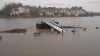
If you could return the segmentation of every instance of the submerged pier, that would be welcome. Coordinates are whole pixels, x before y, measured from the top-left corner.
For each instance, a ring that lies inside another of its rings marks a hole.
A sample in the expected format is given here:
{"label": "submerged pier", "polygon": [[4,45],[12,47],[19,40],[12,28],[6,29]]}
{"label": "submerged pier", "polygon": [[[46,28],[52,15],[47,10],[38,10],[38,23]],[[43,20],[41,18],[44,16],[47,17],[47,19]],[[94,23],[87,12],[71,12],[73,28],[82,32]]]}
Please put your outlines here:
{"label": "submerged pier", "polygon": [[41,25],[43,29],[43,27],[48,28],[52,28],[57,31],[61,33],[64,32],[65,32],[62,28],[54,24],[49,21],[42,21],[40,27]]}

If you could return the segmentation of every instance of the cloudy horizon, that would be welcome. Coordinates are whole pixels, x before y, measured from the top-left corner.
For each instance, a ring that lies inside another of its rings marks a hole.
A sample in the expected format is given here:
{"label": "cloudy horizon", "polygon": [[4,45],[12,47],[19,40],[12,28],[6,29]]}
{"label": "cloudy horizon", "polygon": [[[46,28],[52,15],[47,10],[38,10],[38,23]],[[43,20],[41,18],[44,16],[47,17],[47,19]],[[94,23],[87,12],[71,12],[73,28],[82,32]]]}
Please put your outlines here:
{"label": "cloudy horizon", "polygon": [[19,3],[23,3],[25,5],[38,6],[44,6],[42,7],[46,6],[57,7],[68,7],[77,6],[81,6],[85,9],[89,11],[91,11],[100,12],[100,8],[97,6],[100,6],[100,1],[98,0],[85,0],[87,1],[83,0],[76,0],[78,1],[72,0],[1,0],[0,3],[0,8],[4,7],[5,4],[14,2]]}

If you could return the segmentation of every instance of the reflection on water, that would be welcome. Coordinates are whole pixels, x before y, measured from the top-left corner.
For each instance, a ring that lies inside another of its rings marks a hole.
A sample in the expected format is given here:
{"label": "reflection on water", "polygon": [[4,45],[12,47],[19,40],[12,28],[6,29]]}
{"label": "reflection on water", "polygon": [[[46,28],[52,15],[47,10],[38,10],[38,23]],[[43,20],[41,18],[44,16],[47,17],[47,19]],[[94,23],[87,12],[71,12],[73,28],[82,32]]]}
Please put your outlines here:
{"label": "reflection on water", "polygon": [[[19,33],[0,33],[0,56],[100,56],[100,39],[99,35],[100,31],[99,32],[100,22],[99,24],[100,20],[99,17],[81,17],[83,18],[79,17],[80,18],[76,17],[69,17],[65,18],[53,18],[51,19],[56,19],[62,21],[64,25],[71,26],[80,26],[84,28],[65,28],[63,29],[67,32],[57,34],[59,33],[52,31],[36,32],[35,30],[35,32],[23,34],[21,33],[17,34]],[[31,29],[33,30],[29,30],[31,31],[29,32],[34,31],[33,28],[36,25],[34,24],[42,19],[37,18],[35,19],[9,19],[11,20],[5,19],[0,19],[0,29],[5,28],[24,28]]]}

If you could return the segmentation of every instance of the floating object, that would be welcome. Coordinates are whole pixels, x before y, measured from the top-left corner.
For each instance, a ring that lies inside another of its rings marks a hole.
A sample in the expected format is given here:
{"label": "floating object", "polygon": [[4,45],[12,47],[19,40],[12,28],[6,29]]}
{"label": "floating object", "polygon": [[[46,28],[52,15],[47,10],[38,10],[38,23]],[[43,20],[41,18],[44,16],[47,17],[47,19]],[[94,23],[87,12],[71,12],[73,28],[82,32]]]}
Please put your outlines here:
{"label": "floating object", "polygon": [[33,34],[40,34],[40,32],[36,32]]}
{"label": "floating object", "polygon": [[17,28],[16,29],[12,29],[3,31],[0,31],[0,33],[26,33],[27,31],[27,29],[23,29]]}
{"label": "floating object", "polygon": [[87,29],[88,28],[83,28],[83,31],[86,31]]}
{"label": "floating object", "polygon": [[35,37],[40,36],[40,32],[36,32],[34,33],[33,33]]}
{"label": "floating object", "polygon": [[99,27],[96,27],[96,29],[99,29]]}
{"label": "floating object", "polygon": [[0,41],[2,38],[2,36],[0,36]]}
{"label": "floating object", "polygon": [[79,27],[71,26],[62,26],[62,28],[81,28],[83,27]]}
{"label": "floating object", "polygon": [[43,22],[41,22],[36,24],[36,28],[41,29],[50,29],[52,28]]}
{"label": "floating object", "polygon": [[74,30],[72,30],[72,32],[77,32]]}

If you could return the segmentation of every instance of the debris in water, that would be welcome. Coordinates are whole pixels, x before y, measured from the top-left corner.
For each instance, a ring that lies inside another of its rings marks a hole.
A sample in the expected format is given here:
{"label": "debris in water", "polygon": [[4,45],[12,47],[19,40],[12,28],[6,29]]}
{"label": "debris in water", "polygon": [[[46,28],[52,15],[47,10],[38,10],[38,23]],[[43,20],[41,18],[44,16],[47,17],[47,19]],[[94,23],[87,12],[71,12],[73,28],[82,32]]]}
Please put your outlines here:
{"label": "debris in water", "polygon": [[86,31],[87,29],[88,28],[83,28],[83,31]]}
{"label": "debris in water", "polygon": [[0,36],[0,41],[2,38],[2,36]]}
{"label": "debris in water", "polygon": [[75,32],[75,30],[72,30],[72,32]]}
{"label": "debris in water", "polygon": [[13,29],[5,31],[0,32],[1,33],[26,33],[27,31],[27,29],[23,29],[17,28],[15,29]]}
{"label": "debris in water", "polygon": [[99,27],[96,27],[96,29],[99,29]]}
{"label": "debris in water", "polygon": [[40,32],[36,32],[32,34],[34,34],[34,36],[40,36]]}

